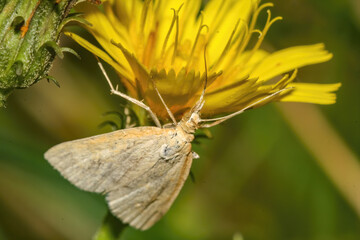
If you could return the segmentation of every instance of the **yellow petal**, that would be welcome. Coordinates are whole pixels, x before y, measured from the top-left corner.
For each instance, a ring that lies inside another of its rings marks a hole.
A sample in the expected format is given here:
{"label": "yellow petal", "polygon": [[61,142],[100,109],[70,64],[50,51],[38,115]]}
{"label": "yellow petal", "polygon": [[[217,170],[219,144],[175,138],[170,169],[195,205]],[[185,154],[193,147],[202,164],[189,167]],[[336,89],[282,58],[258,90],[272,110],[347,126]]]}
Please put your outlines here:
{"label": "yellow petal", "polygon": [[336,94],[332,92],[339,90],[341,83],[329,84],[322,84],[302,83],[292,83],[287,86],[295,88],[291,93],[287,94],[280,99],[280,101],[285,102],[302,102],[320,104],[332,104],[336,102]]}
{"label": "yellow petal", "polygon": [[205,116],[209,116],[235,111],[241,108],[237,107],[242,103],[249,100],[247,96],[253,96],[257,94],[261,95],[263,93],[258,90],[259,86],[257,83],[256,85],[257,79],[244,79],[237,83],[219,88],[218,90],[206,93],[205,98],[205,104],[201,112]]}
{"label": "yellow petal", "polygon": [[140,63],[136,57],[125,48],[119,43],[112,41],[112,44],[120,50],[124,56],[127,62],[130,66],[135,76],[136,81],[136,86],[142,94],[143,93],[149,85],[149,83],[150,79],[149,74],[145,67]]}
{"label": "yellow petal", "polygon": [[124,83],[126,86],[130,88],[134,91],[135,87],[132,74],[128,72],[126,68],[125,68],[120,64],[115,61],[105,52],[95,46],[86,40],[79,36],[73,33],[69,32],[64,32],[64,34],[70,37],[83,47],[94,54],[102,59],[114,68],[122,78],[125,82]]}
{"label": "yellow petal", "polygon": [[[188,72],[183,68],[182,70],[177,73],[172,69],[167,72],[163,69],[159,71],[153,69],[150,74],[158,89],[167,105],[176,118],[180,119],[183,113],[191,108],[196,102],[195,98],[196,94],[202,86],[201,83],[203,82],[199,72],[192,71]],[[149,105],[157,111],[162,113],[161,117],[166,118],[168,117],[166,112],[160,101],[158,96],[153,87],[154,86],[149,86],[146,93],[146,99],[148,99]]]}
{"label": "yellow petal", "polygon": [[[249,56],[251,53],[250,51],[246,51],[235,59],[235,60],[230,58],[216,69],[224,69],[224,73],[213,85],[208,88],[208,91],[212,91],[212,89],[233,84],[236,84],[237,82],[245,77],[249,77],[253,68],[263,59],[269,55],[269,53],[263,50],[257,50],[250,59]],[[249,58],[249,60],[244,65],[244,60]],[[236,53],[231,53],[234,54]]]}
{"label": "yellow petal", "polygon": [[123,74],[125,69],[120,64],[116,62],[105,52],[89,42],[83,38],[74,33],[70,32],[64,32],[65,35],[70,37],[74,40],[80,45],[86,49],[102,59],[113,67],[114,67],[116,71],[118,71]]}
{"label": "yellow petal", "polygon": [[110,22],[110,19],[96,7],[90,4],[79,4],[76,8],[77,10],[86,12],[84,18],[93,25],[91,27],[84,25],[85,28],[92,33],[92,34],[103,48],[108,53],[118,62],[123,64],[125,68],[130,68],[126,63],[126,59],[118,48],[112,44],[111,45],[111,40],[114,40],[115,42],[119,42],[125,47],[132,50],[131,40],[129,39],[129,35],[127,31],[123,25],[118,22]]}
{"label": "yellow petal", "polygon": [[[222,52],[225,48],[231,34],[235,27],[237,22],[239,21],[243,24],[248,22],[251,13],[254,9],[256,1],[246,1],[231,0],[227,1],[210,1],[206,6],[204,10],[204,24],[209,25],[209,45],[208,47],[209,61],[211,64],[217,60],[221,56]],[[239,34],[240,27],[239,26],[235,35]]]}
{"label": "yellow petal", "polygon": [[[185,41],[187,39],[194,40],[199,26],[197,20],[197,16],[199,12],[201,1],[187,0],[189,1],[186,1],[183,8],[180,13],[179,19],[180,23],[179,25],[180,31],[180,35],[181,41]],[[177,0],[176,0],[178,2],[182,2]]]}
{"label": "yellow petal", "polygon": [[[259,77],[259,81],[265,81],[273,78],[274,77],[290,71],[294,69],[313,64],[324,62],[329,60],[332,58],[332,54],[327,52],[324,48],[324,44],[314,44],[316,45],[302,46],[292,47],[275,52],[271,54],[257,64],[251,73],[251,77]],[[256,55],[252,56],[256,58]],[[252,61],[257,61],[253,59]]]}

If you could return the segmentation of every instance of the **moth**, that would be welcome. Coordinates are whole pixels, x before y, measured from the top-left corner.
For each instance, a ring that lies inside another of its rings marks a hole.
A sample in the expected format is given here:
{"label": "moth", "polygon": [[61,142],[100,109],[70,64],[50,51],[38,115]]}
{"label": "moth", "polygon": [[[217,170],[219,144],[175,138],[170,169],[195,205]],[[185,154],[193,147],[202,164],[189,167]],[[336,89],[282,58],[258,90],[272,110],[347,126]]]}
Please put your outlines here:
{"label": "moth", "polygon": [[147,110],[157,126],[138,127],[125,129],[77,140],[61,143],[48,150],[45,154],[45,159],[67,179],[78,188],[87,191],[105,194],[110,211],[119,219],[137,229],[146,230],[154,224],[167,212],[178,195],[188,176],[194,158],[199,158],[196,153],[192,152],[191,143],[194,138],[195,131],[200,128],[207,128],[218,124],[276,95],[285,89],[279,91],[267,96],[260,100],[249,105],[245,108],[224,117],[212,119],[201,119],[200,112],[205,102],[204,98],[207,80],[206,73],[204,88],[199,100],[186,115],[178,123],[153,83],[159,97],[173,122],[172,126],[161,126],[160,121],[148,106],[142,102],[126,95],[114,88],[101,63],[97,61],[111,89],[111,93],[122,97]]}

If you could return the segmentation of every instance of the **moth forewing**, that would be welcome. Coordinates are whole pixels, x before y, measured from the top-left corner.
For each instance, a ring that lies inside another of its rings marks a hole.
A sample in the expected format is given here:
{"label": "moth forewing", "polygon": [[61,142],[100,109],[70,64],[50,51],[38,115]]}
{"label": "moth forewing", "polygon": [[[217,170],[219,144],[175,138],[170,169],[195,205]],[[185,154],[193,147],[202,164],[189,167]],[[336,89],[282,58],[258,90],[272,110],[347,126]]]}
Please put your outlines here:
{"label": "moth forewing", "polygon": [[165,129],[154,127],[139,127],[122,130],[59,144],[50,149],[45,153],[45,157],[50,163],[55,168],[67,179],[76,186],[87,191],[102,193],[108,193],[106,198],[113,214],[132,226],[143,230],[149,228],[167,212],[183,185],[189,173],[192,161],[191,146],[193,135],[184,132],[180,126]]}
{"label": "moth forewing", "polygon": [[191,146],[189,142],[179,153],[168,158],[159,158],[155,166],[147,171],[139,178],[125,186],[123,186],[116,191],[113,191],[108,194],[107,198],[110,208],[114,214],[130,225],[140,229],[145,230],[152,226],[156,222],[166,213],[176,198],[186,179],[189,173],[192,161]]}

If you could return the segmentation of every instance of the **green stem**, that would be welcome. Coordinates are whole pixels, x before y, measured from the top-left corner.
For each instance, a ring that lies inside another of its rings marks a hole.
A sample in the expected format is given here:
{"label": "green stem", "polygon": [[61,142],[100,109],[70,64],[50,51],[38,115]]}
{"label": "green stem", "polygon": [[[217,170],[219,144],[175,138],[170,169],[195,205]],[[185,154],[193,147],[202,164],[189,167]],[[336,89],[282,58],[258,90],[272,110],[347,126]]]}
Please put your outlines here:
{"label": "green stem", "polygon": [[108,210],[107,214],[104,219],[102,225],[98,230],[93,239],[96,240],[119,240],[121,235],[124,230],[128,225],[123,223],[118,219],[111,214]]}

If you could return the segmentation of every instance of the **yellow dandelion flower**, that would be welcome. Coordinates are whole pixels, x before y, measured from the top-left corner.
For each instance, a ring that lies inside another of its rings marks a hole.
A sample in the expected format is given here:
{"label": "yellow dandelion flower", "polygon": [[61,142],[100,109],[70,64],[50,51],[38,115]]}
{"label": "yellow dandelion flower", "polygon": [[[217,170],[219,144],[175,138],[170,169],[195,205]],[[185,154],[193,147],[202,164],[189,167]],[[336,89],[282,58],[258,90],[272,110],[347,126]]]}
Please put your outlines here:
{"label": "yellow dandelion flower", "polygon": [[[282,89],[287,89],[259,103],[255,107],[274,101],[306,102],[320,104],[331,104],[335,102],[335,91],[340,87],[340,83],[328,84],[294,83],[298,68],[308,65],[324,62],[332,59],[332,54],[326,51],[323,44],[293,47],[272,53],[260,49],[265,36],[273,23],[281,19],[281,17],[272,18],[270,10],[267,10],[267,21],[261,29],[256,28],[258,15],[273,5],[272,3],[259,4],[257,0],[210,0],[201,12],[201,0],[166,0],[143,0],[122,1],[110,0],[104,2],[102,9],[86,4],[80,6],[78,10],[85,13],[84,18],[93,25],[85,27],[96,39],[104,50],[95,46],[73,33],[66,33],[81,45],[115,68],[128,92],[132,97],[145,100],[150,107],[161,119],[166,120],[168,115],[154,89],[153,81],[177,120],[196,103],[204,87],[205,71],[207,72],[208,80],[205,98],[205,104],[201,112],[202,116],[207,117],[240,110]],[[205,70],[204,48],[208,69]]]}

